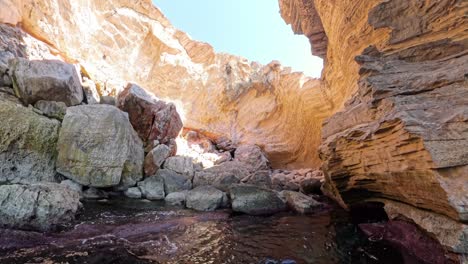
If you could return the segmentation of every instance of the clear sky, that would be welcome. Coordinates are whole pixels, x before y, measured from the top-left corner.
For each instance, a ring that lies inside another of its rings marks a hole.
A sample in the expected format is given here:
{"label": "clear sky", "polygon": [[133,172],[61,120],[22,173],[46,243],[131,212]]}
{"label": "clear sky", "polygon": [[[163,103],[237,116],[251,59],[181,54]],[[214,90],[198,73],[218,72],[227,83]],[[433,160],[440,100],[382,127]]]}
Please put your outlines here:
{"label": "clear sky", "polygon": [[187,33],[194,39],[211,44],[217,52],[224,52],[245,57],[250,60],[266,64],[273,60],[278,60],[285,66],[290,66],[295,71],[301,71],[312,77],[320,77],[322,66],[322,60],[318,57],[312,56],[308,39],[302,35],[294,35],[289,25],[285,24],[279,13],[278,0],[152,0],[156,4],[175,27]]}

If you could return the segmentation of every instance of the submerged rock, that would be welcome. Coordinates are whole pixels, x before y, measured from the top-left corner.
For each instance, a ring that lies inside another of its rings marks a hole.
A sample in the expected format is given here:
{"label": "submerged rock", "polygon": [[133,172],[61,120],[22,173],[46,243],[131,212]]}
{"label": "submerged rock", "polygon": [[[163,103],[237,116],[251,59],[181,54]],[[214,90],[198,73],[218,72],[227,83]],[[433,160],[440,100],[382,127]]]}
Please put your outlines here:
{"label": "submerged rock", "polygon": [[200,186],[188,192],[186,196],[186,204],[187,208],[194,209],[198,211],[213,211],[226,205],[228,201],[227,194],[211,186]]}
{"label": "submerged rock", "polygon": [[5,99],[0,98],[0,183],[28,183],[44,181],[53,182],[55,179],[56,146],[59,135],[60,122],[40,115],[18,103]]}
{"label": "submerged rock", "polygon": [[58,225],[67,223],[74,219],[75,214],[80,207],[79,196],[78,192],[59,184],[53,183],[39,183],[30,185],[4,185],[0,186],[0,225],[10,228],[31,229],[44,231],[52,229]]}
{"label": "submerged rock", "polygon": [[292,191],[283,191],[279,194],[286,200],[288,206],[293,210],[295,211],[303,214],[312,213],[317,210],[323,207],[323,204],[313,199],[313,198],[301,193]]}
{"label": "submerged rock", "polygon": [[164,183],[164,179],[161,177],[156,175],[145,179],[144,181],[138,182],[138,186],[140,189],[143,197],[149,200],[161,200],[165,198]]}
{"label": "submerged rock", "polygon": [[183,125],[180,117],[176,110],[175,106],[171,103],[168,104],[147,93],[144,89],[136,85],[130,83],[118,96],[118,107],[129,114],[130,121],[140,137],[146,142],[153,140],[159,140],[160,143],[168,143],[178,135],[181,130]]}
{"label": "submerged rock", "polygon": [[252,215],[260,215],[273,214],[278,212],[285,211],[287,207],[285,202],[281,199],[279,197],[274,191],[250,185],[237,185],[230,188],[230,192],[232,203],[232,207],[233,211],[240,212]]}
{"label": "submerged rock", "polygon": [[122,186],[122,188],[133,186],[143,177],[143,144],[132,127],[126,114],[115,107],[107,105],[82,105],[68,108],[60,133],[57,149],[59,153],[57,161],[57,171],[67,177],[85,186],[101,187]]}
{"label": "submerged rock", "polygon": [[11,61],[10,66],[15,89],[19,96],[25,104],[33,104],[40,100],[48,100],[60,102],[64,102],[67,106],[71,106],[79,104],[83,101],[83,90],[78,75],[74,66],[57,60],[29,60],[22,58],[17,58]]}

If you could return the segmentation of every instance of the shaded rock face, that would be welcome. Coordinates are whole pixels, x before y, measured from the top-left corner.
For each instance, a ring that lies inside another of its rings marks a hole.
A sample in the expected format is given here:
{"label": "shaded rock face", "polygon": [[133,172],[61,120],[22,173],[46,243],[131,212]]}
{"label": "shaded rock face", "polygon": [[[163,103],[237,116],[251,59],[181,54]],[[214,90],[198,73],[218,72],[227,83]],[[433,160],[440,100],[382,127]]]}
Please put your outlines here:
{"label": "shaded rock face", "polygon": [[239,162],[235,161],[228,161],[216,166],[211,167],[195,173],[195,177],[193,179],[193,187],[208,185],[212,185],[221,190],[226,191],[231,185],[239,183],[244,178],[250,175],[249,170],[245,169],[243,164]]}
{"label": "shaded rock face", "polygon": [[145,179],[144,181],[138,182],[138,187],[140,188],[142,196],[147,199],[150,200],[163,200],[165,197],[164,179],[158,175],[156,175]]}
{"label": "shaded rock face", "polygon": [[169,157],[170,153],[170,149],[167,145],[160,144],[151,150],[146,156],[144,162],[144,172],[145,176],[150,176],[155,175],[155,174],[167,158]]}
{"label": "shaded rock face", "polygon": [[240,185],[236,186],[233,186],[229,189],[231,197],[232,203],[232,211],[240,212],[252,215],[263,215],[272,214],[286,210],[286,204],[283,200],[279,198],[278,194],[273,191],[268,189],[264,189],[256,186],[248,185]]}
{"label": "shaded rock face", "polygon": [[67,107],[65,103],[61,102],[49,101],[45,101],[41,100],[39,101],[38,101],[34,104],[35,108],[39,109],[42,113],[48,117],[57,119],[58,120],[62,121],[66,113],[66,111]]}
{"label": "shaded rock face", "polygon": [[57,155],[56,148],[59,135],[60,122],[56,120],[49,119],[34,112],[31,108],[27,108],[23,106],[18,102],[0,98],[0,118],[1,122],[0,129],[0,183],[29,183],[43,181],[53,182],[55,174],[55,164]]}
{"label": "shaded rock face", "polygon": [[83,90],[78,75],[74,66],[60,61],[48,60],[29,60],[21,58],[17,58],[10,62],[10,69],[16,92],[25,104],[33,104],[40,100],[46,100],[64,102],[67,106],[71,106],[79,104],[83,101]]}
{"label": "shaded rock face", "polygon": [[181,130],[183,125],[179,115],[174,105],[170,103],[168,104],[147,93],[144,89],[134,84],[128,84],[124,90],[118,95],[118,107],[129,114],[130,121],[140,137],[146,142],[156,140],[163,144],[169,143],[170,140],[175,138]]}
{"label": "shaded rock face", "polygon": [[27,229],[31,229],[43,231],[49,230],[61,224],[65,224],[73,220],[77,211],[81,206],[79,199],[79,193],[65,186],[54,183],[39,183],[41,184],[23,185],[4,185],[0,186],[0,225],[11,228]]}
{"label": "shaded rock face", "polygon": [[57,166],[57,171],[67,177],[85,186],[102,187],[120,186],[125,187],[134,186],[143,176],[143,159],[144,155],[142,142],[132,127],[126,114],[115,107],[107,105],[89,105],[71,107],[67,109],[67,113],[63,121],[57,146],[58,151]]}
{"label": "shaded rock face", "polygon": [[[407,210],[400,206],[392,207],[392,213],[414,221],[417,225],[435,235],[438,241],[448,249],[457,253],[468,253],[458,240],[466,226],[468,202],[467,167],[468,121],[467,117],[468,93],[465,70],[468,66],[467,33],[459,28],[468,25],[464,17],[468,7],[460,1],[445,0],[424,2],[399,0],[387,1],[334,1],[316,0],[306,3],[294,0],[281,0],[280,5],[287,22],[293,22],[293,28],[313,28],[311,17],[319,16],[323,30],[327,36],[327,61],[323,78],[327,80],[331,96],[336,99],[335,109],[340,111],[324,122],[320,152],[327,183],[324,190],[339,201],[345,207],[362,201],[378,199],[388,206],[393,202],[406,204]],[[435,232],[428,219],[441,223],[440,218],[446,219],[445,232]],[[425,217],[411,211],[426,212]],[[323,41],[313,41],[320,47]],[[322,29],[316,24],[316,32]]]}
{"label": "shaded rock face", "polygon": [[292,191],[283,191],[279,194],[286,200],[287,204],[291,209],[295,211],[303,214],[312,213],[317,211],[323,207],[323,204],[313,199],[313,198],[301,193]]}

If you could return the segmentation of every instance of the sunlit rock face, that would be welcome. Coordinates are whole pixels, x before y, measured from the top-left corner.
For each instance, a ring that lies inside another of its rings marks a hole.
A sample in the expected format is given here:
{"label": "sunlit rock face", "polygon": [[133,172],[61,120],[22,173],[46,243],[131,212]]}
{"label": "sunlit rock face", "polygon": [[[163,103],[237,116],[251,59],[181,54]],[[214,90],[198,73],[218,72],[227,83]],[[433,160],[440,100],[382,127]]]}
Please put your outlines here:
{"label": "sunlit rock face", "polygon": [[[467,225],[468,207],[468,86],[466,76],[468,65],[468,35],[466,31],[468,23],[464,15],[468,10],[468,5],[463,1],[417,1],[395,0],[390,1],[320,0],[309,1],[289,0],[279,0],[283,17],[297,33],[305,33],[317,47],[327,46],[326,61],[323,78],[334,104],[335,114],[324,122],[323,126],[320,153],[328,185],[327,191],[344,206],[374,200],[384,202],[389,217],[410,219],[437,238],[449,250],[458,253],[468,253]],[[327,38],[313,39],[324,30]],[[319,50],[318,55],[325,55]]]}
{"label": "sunlit rock face", "polygon": [[127,0],[99,1],[86,0],[78,1],[65,1],[1,0],[0,21],[19,26],[30,35],[43,41],[53,53],[72,63],[79,64],[83,73],[95,81],[101,95],[116,95],[127,82],[135,82],[160,98],[175,103],[184,123],[184,127],[207,133],[213,137],[225,136],[237,144],[258,144],[266,152],[274,167],[319,167],[317,148],[320,143],[320,125],[322,120],[329,115],[331,105],[321,82],[290,71],[276,62],[263,66],[232,55],[215,53],[210,44],[194,41],[186,34],[174,28],[158,9],[153,6],[150,0],[131,1]]}

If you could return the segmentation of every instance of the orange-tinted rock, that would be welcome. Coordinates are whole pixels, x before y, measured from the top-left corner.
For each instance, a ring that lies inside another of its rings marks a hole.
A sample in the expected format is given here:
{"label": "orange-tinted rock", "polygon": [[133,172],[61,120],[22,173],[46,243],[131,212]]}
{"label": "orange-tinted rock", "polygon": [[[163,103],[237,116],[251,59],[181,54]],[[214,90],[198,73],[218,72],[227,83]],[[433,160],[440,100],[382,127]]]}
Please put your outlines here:
{"label": "orange-tinted rock", "polygon": [[140,137],[142,139],[146,142],[156,140],[164,144],[168,143],[178,135],[183,125],[179,115],[174,105],[160,100],[149,94],[142,88],[134,84],[128,84],[124,90],[118,95],[118,107],[129,114],[130,121]]}

